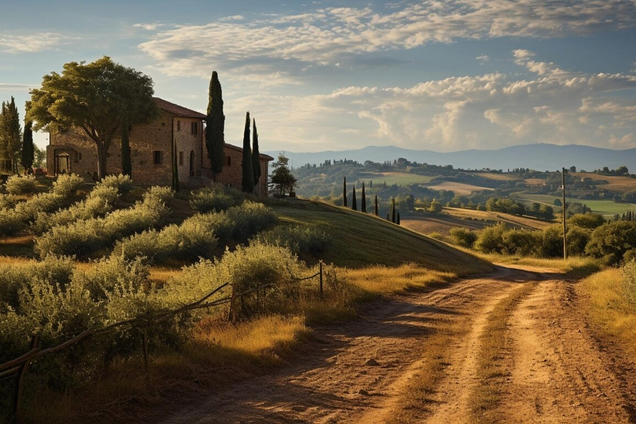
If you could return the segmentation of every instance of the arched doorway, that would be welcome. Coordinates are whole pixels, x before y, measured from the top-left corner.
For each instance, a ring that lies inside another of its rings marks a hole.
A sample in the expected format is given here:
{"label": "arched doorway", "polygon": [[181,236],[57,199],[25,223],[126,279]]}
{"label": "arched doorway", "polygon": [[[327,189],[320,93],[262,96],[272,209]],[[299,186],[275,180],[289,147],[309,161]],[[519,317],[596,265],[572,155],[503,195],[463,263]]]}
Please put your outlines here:
{"label": "arched doorway", "polygon": [[69,153],[66,152],[62,153],[56,153],[54,163],[54,174],[63,174],[71,172],[70,163],[70,157]]}
{"label": "arched doorway", "polygon": [[190,153],[189,162],[189,174],[192,178],[195,174],[195,154],[193,149]]}

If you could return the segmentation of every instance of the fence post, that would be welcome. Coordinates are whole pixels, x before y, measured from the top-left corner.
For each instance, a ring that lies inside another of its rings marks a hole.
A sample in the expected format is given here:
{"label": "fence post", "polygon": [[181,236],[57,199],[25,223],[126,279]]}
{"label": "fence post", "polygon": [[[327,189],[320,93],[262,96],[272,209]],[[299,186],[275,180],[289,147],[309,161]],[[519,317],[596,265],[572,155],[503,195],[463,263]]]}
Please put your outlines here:
{"label": "fence post", "polygon": [[320,296],[322,299],[323,295],[323,262],[321,259],[319,262],[319,276],[320,292]]}
{"label": "fence post", "polygon": [[235,284],[232,284],[232,291],[228,316],[228,321],[233,322],[234,322],[235,318],[234,314],[235,304],[236,295]]}
{"label": "fence post", "polygon": [[[19,422],[20,406],[24,376],[29,368],[30,361],[25,361],[20,367],[18,372],[15,390],[14,407],[14,415]],[[34,335],[31,340],[30,350],[31,350],[37,347],[39,343],[39,337],[36,335]]]}

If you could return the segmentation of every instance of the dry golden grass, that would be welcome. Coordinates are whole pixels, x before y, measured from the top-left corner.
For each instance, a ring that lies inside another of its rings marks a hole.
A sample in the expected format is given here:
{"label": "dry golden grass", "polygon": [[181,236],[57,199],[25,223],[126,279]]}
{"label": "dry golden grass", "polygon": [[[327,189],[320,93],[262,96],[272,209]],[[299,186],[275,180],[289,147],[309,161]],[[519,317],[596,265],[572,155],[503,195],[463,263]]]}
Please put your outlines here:
{"label": "dry golden grass", "polygon": [[475,422],[481,422],[488,423],[496,421],[497,417],[493,415],[492,411],[499,404],[501,392],[505,377],[503,360],[505,359],[506,353],[510,348],[510,341],[505,336],[508,321],[517,305],[535,288],[538,283],[527,283],[512,291],[512,293],[497,304],[488,317],[486,325],[480,338],[480,347],[477,359],[477,382],[472,391],[469,398],[469,406]]}
{"label": "dry golden grass", "polygon": [[343,269],[339,272],[348,282],[366,291],[378,294],[390,294],[429,286],[445,282],[458,276],[451,272],[444,272],[432,270],[420,267],[416,264],[405,264],[398,267],[375,266],[359,269]]}
{"label": "dry golden grass", "polygon": [[604,335],[618,340],[622,347],[632,355],[636,355],[636,305],[629,304],[623,293],[621,269],[611,268],[597,273],[583,280],[578,288],[583,295],[583,300],[586,313],[594,325],[594,329]]}
{"label": "dry golden grass", "polygon": [[474,173],[474,175],[481,177],[499,181],[507,181],[518,180],[519,178],[515,175],[499,173],[484,173],[478,172],[480,173]]}
{"label": "dry golden grass", "polygon": [[532,185],[543,185],[546,181],[545,179],[539,178],[530,178],[524,180],[527,184]]}
{"label": "dry golden grass", "polygon": [[496,254],[491,254],[477,253],[478,256],[495,264],[513,268],[519,267],[526,270],[545,273],[552,273],[563,274],[570,277],[581,278],[593,274],[602,268],[599,260],[588,257],[569,257],[567,260],[512,256],[508,256]]}

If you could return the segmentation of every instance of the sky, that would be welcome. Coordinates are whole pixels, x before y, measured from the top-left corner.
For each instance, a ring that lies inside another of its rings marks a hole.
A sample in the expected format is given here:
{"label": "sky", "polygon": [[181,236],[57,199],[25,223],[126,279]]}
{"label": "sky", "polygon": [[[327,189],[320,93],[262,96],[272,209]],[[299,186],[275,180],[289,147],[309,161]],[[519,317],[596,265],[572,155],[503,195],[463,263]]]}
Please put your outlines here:
{"label": "sky", "polygon": [[[149,75],[154,81],[155,96],[206,113],[210,75],[216,69],[223,89],[226,142],[241,145],[246,110],[257,120],[261,151],[313,152],[390,145],[443,152],[471,149],[494,149],[532,143],[577,144],[616,149],[636,148],[636,0],[517,0],[381,1],[336,0],[275,2],[266,0],[183,0],[177,1],[99,0],[24,0],[3,3],[0,15],[0,101],[7,101],[14,95],[22,117],[30,89],[40,87],[43,75],[61,71],[64,63],[96,60],[106,55],[121,64]],[[38,146],[49,143],[45,133],[35,135]]]}

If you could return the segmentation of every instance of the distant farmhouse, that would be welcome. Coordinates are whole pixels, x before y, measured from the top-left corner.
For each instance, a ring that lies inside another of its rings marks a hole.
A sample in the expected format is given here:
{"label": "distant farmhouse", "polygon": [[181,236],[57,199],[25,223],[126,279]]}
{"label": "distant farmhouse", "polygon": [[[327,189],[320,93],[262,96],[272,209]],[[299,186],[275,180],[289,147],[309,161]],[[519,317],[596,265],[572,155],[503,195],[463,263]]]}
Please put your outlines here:
{"label": "distant farmhouse", "polygon": [[[200,187],[211,182],[212,173],[204,139],[204,125],[205,115],[159,98],[154,98],[161,112],[159,118],[149,124],[134,126],[129,136],[131,150],[132,178],[136,184],[170,186],[172,182],[173,162],[176,154],[179,182],[184,187]],[[48,175],[56,175],[61,173],[92,174],[97,170],[97,152],[95,143],[80,129],[73,128],[63,132],[52,132],[47,150]],[[217,176],[218,182],[240,189],[242,177],[242,148],[225,143],[225,160],[222,173]],[[108,150],[106,173],[111,174],[118,174],[122,171],[120,143],[115,139]],[[254,192],[263,196],[267,195],[268,163],[274,158],[260,153],[261,177]]]}

